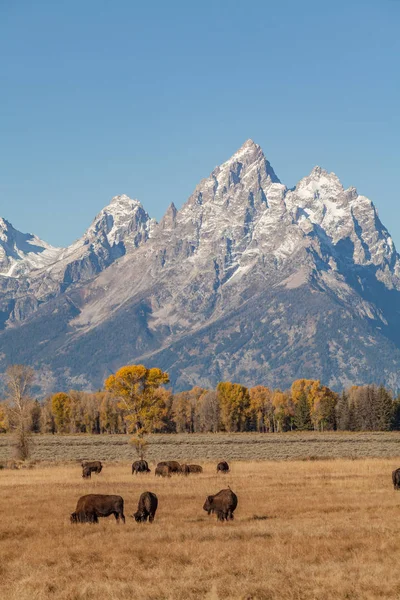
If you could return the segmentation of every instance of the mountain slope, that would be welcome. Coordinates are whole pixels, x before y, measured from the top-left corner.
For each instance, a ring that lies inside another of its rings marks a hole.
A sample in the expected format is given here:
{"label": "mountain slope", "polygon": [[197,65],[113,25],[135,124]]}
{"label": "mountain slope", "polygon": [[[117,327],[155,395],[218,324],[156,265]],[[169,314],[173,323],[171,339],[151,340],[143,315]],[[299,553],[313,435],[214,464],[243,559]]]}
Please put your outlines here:
{"label": "mountain slope", "polygon": [[[285,387],[296,377],[316,377],[337,388],[344,384],[382,381],[396,388],[399,382],[400,352],[400,277],[399,256],[371,201],[352,188],[345,190],[336,176],[317,167],[291,191],[281,183],[258,145],[249,139],[232,157],[201,181],[180,211],[172,204],[159,224],[151,220],[137,201],[118,196],[97,218],[81,240],[59,254],[55,263],[23,277],[17,291],[10,282],[3,288],[2,305],[15,304],[9,316],[5,307],[0,342],[1,368],[10,362],[27,362],[46,370],[61,386],[100,386],[104,378],[122,364],[141,361],[167,369],[176,390],[197,384],[211,386],[223,379]],[[13,318],[18,301],[28,303],[31,309]]]}

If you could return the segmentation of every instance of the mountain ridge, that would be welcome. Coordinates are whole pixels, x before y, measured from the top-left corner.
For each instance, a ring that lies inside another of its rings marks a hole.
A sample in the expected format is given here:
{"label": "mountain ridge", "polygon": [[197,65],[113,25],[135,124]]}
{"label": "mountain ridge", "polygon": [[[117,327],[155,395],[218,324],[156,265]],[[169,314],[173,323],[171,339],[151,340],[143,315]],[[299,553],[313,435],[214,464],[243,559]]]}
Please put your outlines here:
{"label": "mountain ridge", "polygon": [[[13,278],[0,276],[0,369],[10,362],[27,362],[47,371],[59,385],[99,386],[107,373],[128,362],[143,360],[169,370],[175,389],[200,382],[214,386],[219,377],[283,387],[297,374],[318,378],[335,387],[350,383],[367,383],[368,376],[397,387],[400,362],[400,262],[392,238],[381,222],[373,203],[352,187],[344,189],[338,177],[317,166],[289,190],[279,179],[260,147],[250,140],[199,183],[179,211],[172,202],[159,223],[151,219],[140,203],[122,194],[101,211],[81,239],[57,255],[56,262]],[[32,350],[24,348],[24,338],[32,342]],[[347,323],[347,332],[340,329],[340,323]],[[329,344],[322,333],[329,330]]]}

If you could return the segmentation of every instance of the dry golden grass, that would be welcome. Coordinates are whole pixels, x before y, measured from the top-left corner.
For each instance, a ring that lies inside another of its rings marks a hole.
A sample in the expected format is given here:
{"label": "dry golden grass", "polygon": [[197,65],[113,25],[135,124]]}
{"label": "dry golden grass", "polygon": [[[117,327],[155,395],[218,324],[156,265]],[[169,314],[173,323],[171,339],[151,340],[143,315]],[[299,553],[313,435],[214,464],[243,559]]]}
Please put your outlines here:
{"label": "dry golden grass", "polygon": [[[0,597],[9,600],[47,599],[72,600],[252,599],[297,600],[399,598],[400,520],[399,515],[400,493],[393,490],[390,473],[400,461],[385,459],[266,462],[233,462],[231,474],[216,476],[214,463],[203,463],[205,473],[199,476],[158,479],[153,475],[131,476],[129,463],[106,465],[101,474],[85,482],[78,465],[50,466],[18,471],[0,470]],[[121,494],[125,501],[126,525],[117,525],[114,518],[101,519],[99,525],[70,525],[69,518],[79,496],[91,492]],[[201,509],[206,495],[217,492],[229,484],[238,496],[239,502],[234,522],[218,523],[215,516],[209,516]],[[140,492],[152,490],[159,496],[159,509],[154,524],[137,524],[130,516],[135,509]]]}

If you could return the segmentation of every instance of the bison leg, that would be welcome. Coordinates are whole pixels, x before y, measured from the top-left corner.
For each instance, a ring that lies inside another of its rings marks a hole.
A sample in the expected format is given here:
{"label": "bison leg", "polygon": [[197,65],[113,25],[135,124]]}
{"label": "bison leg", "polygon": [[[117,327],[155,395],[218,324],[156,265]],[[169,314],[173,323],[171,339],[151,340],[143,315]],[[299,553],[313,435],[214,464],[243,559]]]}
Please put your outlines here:
{"label": "bison leg", "polygon": [[152,523],[153,523],[155,515],[153,514],[155,513],[150,513],[149,518],[149,522]]}

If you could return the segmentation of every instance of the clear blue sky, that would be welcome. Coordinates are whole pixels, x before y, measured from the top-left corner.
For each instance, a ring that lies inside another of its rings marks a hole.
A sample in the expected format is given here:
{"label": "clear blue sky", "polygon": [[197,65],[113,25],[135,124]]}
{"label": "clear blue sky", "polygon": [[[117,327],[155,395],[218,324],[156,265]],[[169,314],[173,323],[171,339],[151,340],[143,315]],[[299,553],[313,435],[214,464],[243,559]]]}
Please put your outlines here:
{"label": "clear blue sky", "polygon": [[125,193],[140,200],[150,214],[159,220],[172,200],[180,208],[197,183],[250,137],[260,144],[281,180],[291,187],[317,164],[336,172],[346,187],[352,184],[376,203],[380,215],[400,249],[400,197],[398,179],[400,156],[400,0],[328,0],[177,1],[50,1],[0,0],[0,214],[21,230],[33,232],[54,245],[67,245],[80,236],[100,209],[116,194]]}

